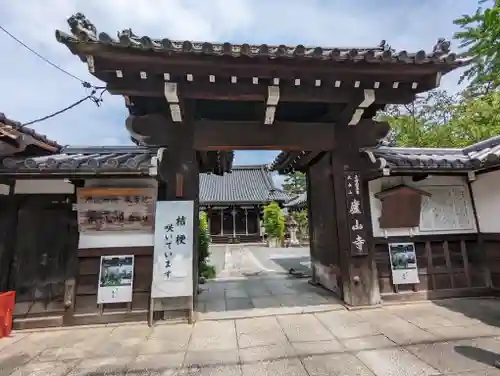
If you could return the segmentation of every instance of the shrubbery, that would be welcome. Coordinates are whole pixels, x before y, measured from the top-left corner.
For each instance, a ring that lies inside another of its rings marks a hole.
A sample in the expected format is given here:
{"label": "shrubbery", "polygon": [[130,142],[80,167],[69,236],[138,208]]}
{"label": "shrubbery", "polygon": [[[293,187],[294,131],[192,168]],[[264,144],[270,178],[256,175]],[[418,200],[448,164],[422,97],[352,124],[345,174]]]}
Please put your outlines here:
{"label": "shrubbery", "polygon": [[263,225],[265,229],[268,239],[276,239],[281,241],[284,237],[285,227],[285,220],[284,215],[279,205],[275,202],[271,202],[270,204],[264,207]]}
{"label": "shrubbery", "polygon": [[215,278],[216,274],[215,268],[207,263],[209,255],[210,235],[208,225],[208,220],[206,212],[199,212],[199,227],[198,264],[198,273],[199,277],[203,277],[207,279]]}

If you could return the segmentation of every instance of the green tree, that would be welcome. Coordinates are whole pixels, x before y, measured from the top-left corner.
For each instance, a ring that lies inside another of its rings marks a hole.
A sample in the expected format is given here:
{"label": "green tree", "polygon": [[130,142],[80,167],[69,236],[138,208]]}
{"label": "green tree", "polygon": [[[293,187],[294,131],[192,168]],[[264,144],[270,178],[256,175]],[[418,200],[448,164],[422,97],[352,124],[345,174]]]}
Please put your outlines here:
{"label": "green tree", "polygon": [[279,206],[276,202],[272,202],[264,207],[263,221],[263,225],[267,234],[268,238],[277,239],[282,240],[284,236],[285,226],[285,221],[284,214]]}
{"label": "green tree", "polygon": [[471,96],[466,93],[458,97],[450,97],[446,95],[436,95],[430,94],[426,97],[419,99],[412,107],[402,108],[393,106],[379,116],[389,122],[392,128],[388,142],[395,146],[412,147],[463,147],[500,134],[500,92],[494,91],[481,96]]}
{"label": "green tree", "polygon": [[454,24],[459,26],[461,30],[455,34],[454,38],[460,41],[459,47],[468,49],[464,53],[472,58],[472,63],[461,77],[461,81],[466,79],[470,80],[470,88],[475,92],[483,93],[496,89],[500,86],[500,0],[480,0],[479,5],[475,13],[471,15],[464,15],[458,19],[454,20]]}
{"label": "green tree", "polygon": [[198,273],[200,277],[209,278],[215,278],[215,268],[207,263],[210,254],[209,250],[210,240],[210,235],[208,225],[208,220],[207,213],[203,212],[199,212],[199,238],[198,253],[199,251],[198,260]]}
{"label": "green tree", "polygon": [[308,213],[306,209],[298,211],[296,211],[292,212],[292,216],[295,221],[297,222],[299,233],[299,237],[302,239],[308,235],[309,228],[308,221]]}
{"label": "green tree", "polygon": [[287,193],[292,196],[296,196],[301,194],[306,191],[307,183],[305,174],[301,172],[295,172],[287,175],[284,182],[283,186],[283,190]]}

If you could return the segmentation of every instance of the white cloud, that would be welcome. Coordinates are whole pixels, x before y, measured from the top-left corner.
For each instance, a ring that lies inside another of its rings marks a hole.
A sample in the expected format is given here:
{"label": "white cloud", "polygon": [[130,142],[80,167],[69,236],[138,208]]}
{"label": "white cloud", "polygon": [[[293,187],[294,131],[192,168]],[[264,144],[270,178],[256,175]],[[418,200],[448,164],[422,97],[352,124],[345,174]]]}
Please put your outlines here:
{"label": "white cloud", "polygon": [[[338,1],[316,0],[211,0],[137,0],[25,0],[3,4],[0,16],[1,25],[52,61],[85,80],[98,83],[88,72],[85,66],[64,47],[56,42],[53,31],[57,28],[67,31],[66,18],[76,12],[83,12],[101,30],[113,35],[116,31],[131,27],[136,34],[181,39],[265,43],[301,44],[332,46],[376,46],[383,38],[395,48],[408,50],[431,49],[437,38],[442,36],[450,38],[456,29],[451,23],[454,18],[475,9],[476,0],[426,0],[412,1],[380,0],[350,0]],[[0,61],[0,111],[12,118],[24,122],[58,110],[84,96],[86,91],[78,83],[42,61],[0,32],[0,40],[3,52]],[[106,95],[101,109],[89,102],[54,118],[34,126],[36,130],[64,144],[121,144],[130,142],[123,123],[127,114],[122,99]],[[276,153],[268,152],[237,152],[237,163],[269,163]],[[457,73],[443,80],[443,86],[456,91]]]}

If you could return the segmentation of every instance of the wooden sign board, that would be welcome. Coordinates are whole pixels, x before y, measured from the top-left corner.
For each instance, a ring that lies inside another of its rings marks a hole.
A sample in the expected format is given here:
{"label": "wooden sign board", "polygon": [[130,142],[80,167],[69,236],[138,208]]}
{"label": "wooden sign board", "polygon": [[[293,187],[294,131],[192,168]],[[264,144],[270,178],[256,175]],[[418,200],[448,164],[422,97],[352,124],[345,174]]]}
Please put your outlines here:
{"label": "wooden sign board", "polygon": [[155,190],[151,188],[79,188],[77,191],[77,205],[79,226],[80,232],[105,231],[140,231],[149,232],[153,231],[154,219],[154,214]]}
{"label": "wooden sign board", "polygon": [[159,298],[184,297],[193,296],[193,251],[194,201],[159,201],[156,205],[156,219],[155,224],[154,247],[153,276],[151,290],[152,299]]}

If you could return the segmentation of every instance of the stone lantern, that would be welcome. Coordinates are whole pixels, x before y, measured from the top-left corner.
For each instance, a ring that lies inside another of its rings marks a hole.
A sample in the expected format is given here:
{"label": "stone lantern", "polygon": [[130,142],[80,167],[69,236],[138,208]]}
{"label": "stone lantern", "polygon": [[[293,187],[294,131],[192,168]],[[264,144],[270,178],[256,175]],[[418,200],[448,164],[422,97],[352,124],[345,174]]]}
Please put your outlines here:
{"label": "stone lantern", "polygon": [[299,241],[297,237],[298,225],[296,221],[291,217],[290,217],[287,224],[287,229],[289,236],[289,245],[292,246],[296,246],[300,245]]}

